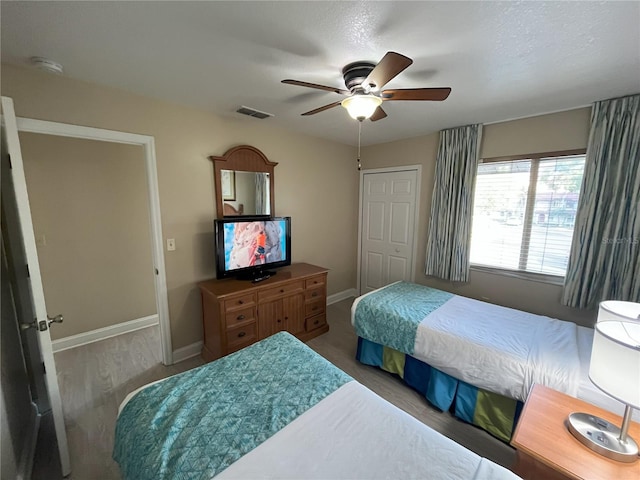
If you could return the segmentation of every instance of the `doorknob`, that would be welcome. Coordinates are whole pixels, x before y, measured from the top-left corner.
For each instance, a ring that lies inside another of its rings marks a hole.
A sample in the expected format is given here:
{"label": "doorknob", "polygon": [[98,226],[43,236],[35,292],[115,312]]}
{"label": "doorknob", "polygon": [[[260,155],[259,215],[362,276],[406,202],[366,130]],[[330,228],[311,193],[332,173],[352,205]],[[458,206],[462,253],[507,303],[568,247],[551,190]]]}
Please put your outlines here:
{"label": "doorknob", "polygon": [[39,321],[35,320],[29,323],[20,323],[20,330],[27,330],[31,328],[35,328],[41,331],[45,331],[53,323],[63,323],[63,315],[60,314],[53,317],[47,316],[48,321]]}
{"label": "doorknob", "polygon": [[27,330],[31,328],[38,329],[36,330],[42,331],[46,331],[48,327],[47,322],[43,321],[38,322],[37,320],[32,321],[34,322],[26,323],[20,323],[20,329],[23,330]]}
{"label": "doorknob", "polygon": [[62,314],[58,314],[57,316],[51,317],[47,315],[48,321],[48,326],[51,326],[52,323],[63,323],[63,321],[64,319]]}

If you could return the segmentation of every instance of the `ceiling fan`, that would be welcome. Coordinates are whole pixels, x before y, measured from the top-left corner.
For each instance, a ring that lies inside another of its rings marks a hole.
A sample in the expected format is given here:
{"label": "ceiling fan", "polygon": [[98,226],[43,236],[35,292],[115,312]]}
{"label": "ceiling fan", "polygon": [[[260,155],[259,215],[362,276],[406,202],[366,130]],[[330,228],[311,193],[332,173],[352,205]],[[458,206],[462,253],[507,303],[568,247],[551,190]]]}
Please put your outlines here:
{"label": "ceiling fan", "polygon": [[398,53],[389,51],[384,56],[378,64],[364,61],[353,62],[341,69],[347,90],[344,89],[289,79],[282,80],[282,83],[334,92],[347,97],[343,99],[301,114],[306,117],[340,105],[344,107],[354,119],[361,121],[368,118],[372,121],[377,121],[388,116],[381,106],[384,101],[443,101],[448,97],[451,91],[450,87],[436,88],[392,89],[382,90],[382,87],[413,63],[412,59]]}

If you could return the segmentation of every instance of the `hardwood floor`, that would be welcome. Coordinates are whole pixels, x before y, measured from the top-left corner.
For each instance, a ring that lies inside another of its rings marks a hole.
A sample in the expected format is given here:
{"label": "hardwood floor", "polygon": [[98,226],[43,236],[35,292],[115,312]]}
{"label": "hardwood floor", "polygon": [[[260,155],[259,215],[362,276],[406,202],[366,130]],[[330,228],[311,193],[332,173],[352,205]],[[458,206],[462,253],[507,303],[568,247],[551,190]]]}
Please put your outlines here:
{"label": "hardwood floor", "polygon": [[[118,467],[111,458],[114,430],[118,406],[128,393],[145,384],[201,365],[203,361],[197,357],[169,367],[162,366],[159,350],[159,327],[150,327],[145,329],[55,354],[70,451],[73,480],[116,480],[120,478]],[[477,428],[457,420],[448,413],[434,410],[421,395],[406,386],[400,379],[379,369],[362,365],[355,360],[356,338],[350,323],[351,298],[327,307],[327,316],[331,331],[308,342],[309,346],[373,391],[429,426],[480,455],[509,468],[514,463],[515,453],[512,448]],[[32,478],[51,480],[61,477],[56,455],[51,455],[51,420],[43,418],[42,448],[37,449],[45,455],[37,458]]]}
{"label": "hardwood floor", "polygon": [[[118,466],[111,458],[118,407],[128,393],[150,382],[188,370],[204,363],[199,356],[168,367],[161,364],[159,326],[154,326],[87,345],[59,352],[54,355],[57,369],[69,447],[72,473],[69,478],[73,480],[116,480],[121,478]],[[42,438],[39,437],[33,480],[54,480],[62,477],[58,457],[45,452],[51,451],[50,446],[55,440],[51,418],[44,416]]]}

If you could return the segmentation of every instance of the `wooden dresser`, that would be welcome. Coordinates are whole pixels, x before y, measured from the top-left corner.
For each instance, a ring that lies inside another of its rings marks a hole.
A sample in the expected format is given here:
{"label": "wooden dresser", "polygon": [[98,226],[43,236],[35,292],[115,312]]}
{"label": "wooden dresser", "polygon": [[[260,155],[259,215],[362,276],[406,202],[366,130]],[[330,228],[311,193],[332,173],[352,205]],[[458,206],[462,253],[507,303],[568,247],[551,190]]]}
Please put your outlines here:
{"label": "wooden dresser", "polygon": [[302,341],[306,341],[328,331],[329,327],[326,321],[326,295],[327,269],[304,263],[299,263],[278,269],[276,275],[258,283],[233,279],[214,279],[201,282],[197,285],[201,288],[203,315],[204,343],[202,350],[202,358],[208,362],[231,353],[280,331],[288,331]]}

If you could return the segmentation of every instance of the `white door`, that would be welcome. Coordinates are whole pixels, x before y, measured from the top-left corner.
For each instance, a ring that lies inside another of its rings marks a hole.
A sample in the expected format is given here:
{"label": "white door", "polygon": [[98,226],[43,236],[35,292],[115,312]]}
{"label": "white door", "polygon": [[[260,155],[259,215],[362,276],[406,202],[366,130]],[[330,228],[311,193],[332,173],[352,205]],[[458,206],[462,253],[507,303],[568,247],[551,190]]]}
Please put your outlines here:
{"label": "white door", "polygon": [[3,208],[7,223],[7,228],[15,239],[12,243],[12,250],[9,254],[14,262],[18,284],[24,283],[23,291],[28,291],[28,295],[17,295],[16,302],[28,302],[30,305],[22,305],[20,310],[32,312],[31,318],[26,319],[22,318],[22,327],[30,331],[37,331],[37,340],[44,369],[44,381],[54,422],[63,476],[70,475],[70,464],[66,433],[57,376],[49,330],[50,325],[56,325],[47,314],[35,240],[16,121],[12,99],[2,96],[2,137],[3,142],[2,169],[2,186]]}
{"label": "white door", "polygon": [[399,280],[414,281],[414,262],[415,230],[417,211],[416,206],[419,188],[419,167],[411,167],[402,170],[364,171],[361,176],[360,261],[360,295]]}

